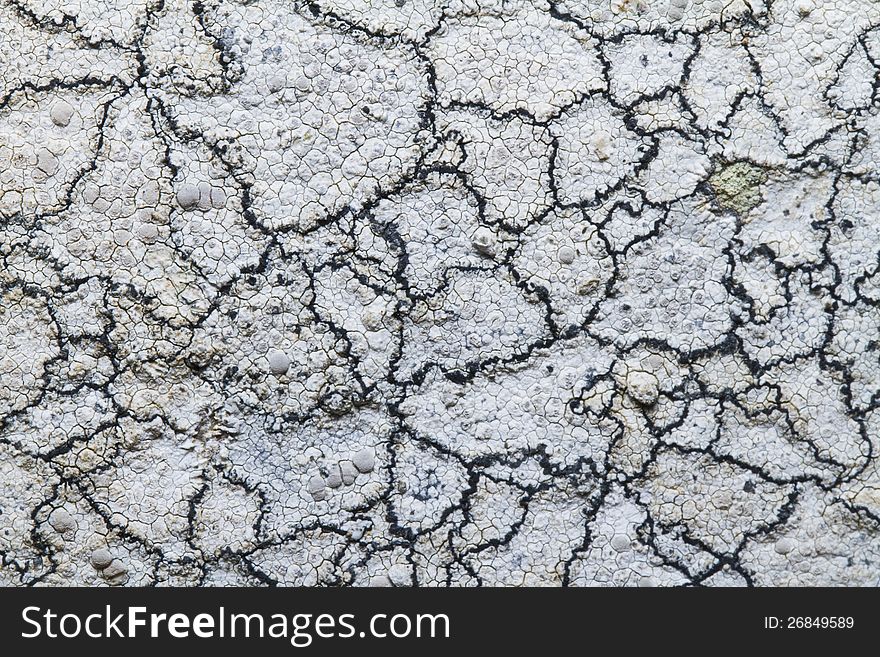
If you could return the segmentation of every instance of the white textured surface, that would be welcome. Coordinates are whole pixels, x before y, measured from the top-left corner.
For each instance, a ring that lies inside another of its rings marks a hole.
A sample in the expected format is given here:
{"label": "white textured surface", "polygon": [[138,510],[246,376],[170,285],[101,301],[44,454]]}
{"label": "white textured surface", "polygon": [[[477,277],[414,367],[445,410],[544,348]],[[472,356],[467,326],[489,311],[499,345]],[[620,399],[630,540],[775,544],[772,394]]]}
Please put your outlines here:
{"label": "white textured surface", "polygon": [[0,14],[0,584],[684,585],[876,585],[880,580],[880,100],[880,3],[870,0],[348,0],[8,1]]}

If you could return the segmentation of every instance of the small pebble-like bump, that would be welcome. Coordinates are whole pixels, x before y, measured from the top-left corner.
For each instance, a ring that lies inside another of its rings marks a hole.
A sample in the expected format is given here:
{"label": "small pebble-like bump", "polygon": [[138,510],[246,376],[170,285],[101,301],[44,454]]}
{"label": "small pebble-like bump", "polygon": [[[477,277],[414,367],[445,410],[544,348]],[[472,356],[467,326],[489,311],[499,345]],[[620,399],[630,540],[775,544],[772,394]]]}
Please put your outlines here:
{"label": "small pebble-like bump", "polygon": [[475,249],[483,255],[491,257],[495,255],[495,251],[496,239],[494,233],[488,228],[483,226],[483,227],[478,228],[473,237],[472,242]]}
{"label": "small pebble-like bump", "polygon": [[113,556],[107,548],[98,548],[93,551],[90,557],[90,564],[97,570],[105,570],[113,561]]}
{"label": "small pebble-like bump", "polygon": [[587,273],[582,273],[577,278],[575,282],[575,291],[582,296],[587,295],[595,291],[598,287],[601,281],[598,277]]}
{"label": "small pebble-like bump", "polygon": [[59,533],[66,533],[76,530],[77,524],[72,515],[66,510],[62,508],[57,508],[49,515],[49,523]]}
{"label": "small pebble-like bump", "polygon": [[37,152],[37,168],[47,175],[52,175],[58,170],[58,160],[54,153],[46,148],[40,148]]}
{"label": "small pebble-like bump", "polygon": [[150,223],[143,223],[137,227],[137,235],[140,240],[146,243],[153,243],[158,239],[159,233],[158,227]]}
{"label": "small pebble-like bump", "polygon": [[50,111],[50,116],[51,120],[56,126],[63,127],[68,126],[74,113],[74,109],[70,104],[63,100],[58,100],[52,107]]}
{"label": "small pebble-like bump", "polygon": [[225,207],[227,199],[226,191],[222,187],[212,186],[210,193],[210,206],[216,209],[221,209]]}
{"label": "small pebble-like bump", "polygon": [[271,349],[267,356],[270,371],[276,375],[283,375],[288,371],[290,364],[290,360],[288,356],[285,352],[278,349]]}
{"label": "small pebble-like bump", "polygon": [[339,465],[332,465],[329,469],[325,482],[327,486],[333,489],[339,488],[343,482],[341,469]]}
{"label": "small pebble-like bump", "polygon": [[[12,418],[0,440],[5,498],[0,503],[0,549],[20,584],[246,584],[249,573],[216,562],[225,555],[247,555],[248,569],[286,585],[558,585],[563,562],[567,583],[654,586],[738,584],[747,573],[760,585],[845,585],[877,579],[876,465],[863,445],[879,391],[875,352],[880,276],[876,270],[877,161],[876,13],[869,3],[812,1],[624,0],[564,2],[564,16],[541,3],[462,2],[321,0],[318,21],[284,2],[268,14],[252,1],[204,12],[221,50],[211,48],[187,3],[167,3],[146,36],[136,7],[75,18],[95,49],[40,29],[11,58],[0,151],[0,250],[6,274],[0,303],[0,406]],[[38,16],[9,16],[12,32],[39,27]],[[136,44],[139,57],[113,57],[114,44]],[[120,97],[136,78],[153,91]]]}
{"label": "small pebble-like bump", "polygon": [[598,160],[605,161],[609,159],[612,156],[611,135],[604,131],[598,131],[593,137],[592,143],[594,152]]}
{"label": "small pebble-like bump", "polygon": [[643,406],[650,406],[656,403],[659,397],[659,383],[656,376],[651,373],[640,370],[632,369],[628,374],[626,380],[626,390],[630,397],[639,404]]}
{"label": "small pebble-like bump", "polygon": [[631,543],[628,537],[621,534],[617,534],[612,537],[611,542],[611,546],[615,551],[620,552],[628,551],[631,547]]}
{"label": "small pebble-like bump", "polygon": [[308,491],[316,501],[320,501],[326,499],[327,494],[324,479],[318,475],[314,475],[309,480],[307,486]]}
{"label": "small pebble-like bump", "polygon": [[176,195],[177,204],[184,210],[190,210],[194,209],[198,206],[200,199],[200,192],[197,186],[187,184],[183,184],[178,188]]}
{"label": "small pebble-like bump", "polygon": [[352,461],[359,472],[364,473],[369,473],[375,468],[375,451],[370,448],[366,448],[357,452],[352,459]]}
{"label": "small pebble-like bump", "polygon": [[346,460],[339,463],[343,484],[350,485],[354,483],[359,473],[353,462]]}
{"label": "small pebble-like bump", "polygon": [[368,331],[379,331],[383,326],[383,315],[380,311],[369,308],[362,313],[362,322]]}
{"label": "small pebble-like bump", "polygon": [[571,264],[575,261],[576,254],[575,250],[569,246],[563,246],[558,249],[557,255],[559,262],[563,264]]}
{"label": "small pebble-like bump", "polygon": [[669,3],[667,11],[667,17],[669,20],[674,22],[679,21],[683,18],[689,0],[669,0]]}
{"label": "small pebble-like bump", "polygon": [[802,18],[804,18],[810,15],[814,8],[813,0],[798,0],[795,6],[798,13]]}

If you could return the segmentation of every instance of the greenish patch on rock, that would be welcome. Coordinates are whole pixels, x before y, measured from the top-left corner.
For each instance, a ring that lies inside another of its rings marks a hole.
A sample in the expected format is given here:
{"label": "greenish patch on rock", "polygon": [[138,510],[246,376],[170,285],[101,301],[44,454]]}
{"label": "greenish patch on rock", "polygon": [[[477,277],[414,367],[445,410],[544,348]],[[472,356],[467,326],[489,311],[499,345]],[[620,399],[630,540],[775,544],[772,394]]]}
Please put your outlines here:
{"label": "greenish patch on rock", "polygon": [[764,169],[747,162],[737,162],[718,169],[711,177],[709,181],[722,208],[733,211],[741,215],[747,213],[759,204],[762,199],[762,193],[761,186],[766,182],[768,177]]}

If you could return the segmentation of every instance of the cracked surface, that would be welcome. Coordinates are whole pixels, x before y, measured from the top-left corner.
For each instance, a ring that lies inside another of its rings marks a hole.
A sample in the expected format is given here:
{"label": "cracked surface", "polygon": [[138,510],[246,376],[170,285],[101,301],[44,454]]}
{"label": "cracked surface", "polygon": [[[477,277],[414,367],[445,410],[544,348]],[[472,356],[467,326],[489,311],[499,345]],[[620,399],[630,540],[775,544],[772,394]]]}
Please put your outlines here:
{"label": "cracked surface", "polygon": [[0,467],[0,585],[878,585],[880,576],[880,4],[861,0],[197,0],[40,2],[5,0],[0,5]]}

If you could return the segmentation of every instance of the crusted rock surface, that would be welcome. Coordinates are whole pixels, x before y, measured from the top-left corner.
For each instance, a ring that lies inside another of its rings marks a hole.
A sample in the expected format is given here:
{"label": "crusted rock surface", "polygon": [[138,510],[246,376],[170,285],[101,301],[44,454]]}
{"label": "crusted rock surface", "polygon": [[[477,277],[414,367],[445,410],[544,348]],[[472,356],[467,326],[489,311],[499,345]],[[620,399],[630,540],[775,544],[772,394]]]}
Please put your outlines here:
{"label": "crusted rock surface", "polygon": [[860,0],[6,0],[0,7],[0,484],[0,585],[878,585],[880,572],[880,2]]}

